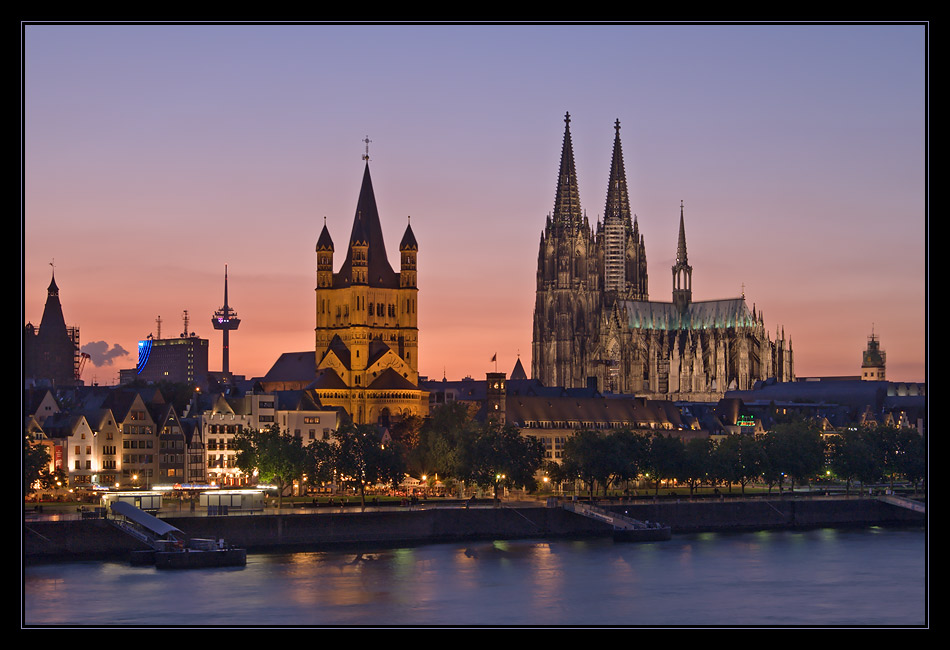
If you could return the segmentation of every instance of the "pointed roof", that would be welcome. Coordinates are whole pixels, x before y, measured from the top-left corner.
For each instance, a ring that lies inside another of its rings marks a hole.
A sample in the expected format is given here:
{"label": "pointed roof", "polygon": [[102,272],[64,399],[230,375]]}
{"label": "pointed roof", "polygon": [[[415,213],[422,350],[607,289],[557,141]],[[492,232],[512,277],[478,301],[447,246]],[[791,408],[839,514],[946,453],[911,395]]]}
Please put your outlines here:
{"label": "pointed roof", "polygon": [[387,368],[376,378],[371,383],[367,388],[374,390],[417,390],[418,387],[391,368]]}
{"label": "pointed roof", "polygon": [[515,365],[510,374],[509,380],[525,380],[528,378],[519,357],[517,360]]}
{"label": "pointed roof", "polygon": [[67,330],[59,296],[58,288],[54,275],[48,288],[48,295],[40,325],[39,331],[41,336],[46,335],[66,334]]}
{"label": "pointed roof", "polygon": [[386,253],[378,211],[367,161],[364,169],[364,173],[346,257],[340,270],[335,276],[335,286],[345,286],[352,274],[352,248],[355,241],[368,246],[367,259],[368,282],[370,286],[391,287],[399,287],[399,275],[393,271]]}
{"label": "pointed roof", "polygon": [[331,368],[324,368],[317,371],[315,380],[306,386],[308,390],[337,390],[349,388],[339,375]]}
{"label": "pointed roof", "polygon": [[620,123],[618,118],[615,123],[615,135],[604,216],[605,221],[609,218],[620,217],[626,223],[630,223],[631,215],[620,136]]}
{"label": "pointed roof", "polygon": [[553,219],[554,225],[562,227],[582,223],[582,214],[572,142],[569,128],[570,118],[569,113],[565,113],[565,129],[555,202]]}
{"label": "pointed roof", "polygon": [[418,250],[418,245],[414,236],[414,234],[411,228],[411,224],[407,224],[407,227],[399,247],[399,251],[408,250]]}
{"label": "pointed roof", "polygon": [[326,224],[326,217],[324,220],[324,225],[316,245],[316,251],[326,250],[330,251],[334,251],[334,246]]}
{"label": "pointed roof", "polygon": [[683,266],[688,267],[687,255],[687,251],[685,231],[683,211],[683,203],[681,200],[681,211],[679,223],[679,231],[677,249],[676,266],[679,267]]}

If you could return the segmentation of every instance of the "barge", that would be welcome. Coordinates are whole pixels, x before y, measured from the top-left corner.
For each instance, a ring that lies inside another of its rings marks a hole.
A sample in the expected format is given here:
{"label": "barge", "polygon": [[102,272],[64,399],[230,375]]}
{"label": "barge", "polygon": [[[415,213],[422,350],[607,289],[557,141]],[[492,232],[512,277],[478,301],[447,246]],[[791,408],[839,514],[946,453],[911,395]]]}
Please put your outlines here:
{"label": "barge", "polygon": [[152,548],[146,550],[132,551],[129,562],[134,566],[153,565],[159,569],[177,569],[246,566],[246,549],[226,546],[223,539],[190,538],[179,529],[126,502],[115,502],[110,507],[116,517],[111,520],[114,525]]}

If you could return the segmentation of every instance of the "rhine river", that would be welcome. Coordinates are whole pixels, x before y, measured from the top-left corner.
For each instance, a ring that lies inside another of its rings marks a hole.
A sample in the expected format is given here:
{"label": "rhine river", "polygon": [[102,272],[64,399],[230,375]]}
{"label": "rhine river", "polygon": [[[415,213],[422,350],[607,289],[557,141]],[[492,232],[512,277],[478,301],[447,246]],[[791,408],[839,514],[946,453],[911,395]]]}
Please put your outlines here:
{"label": "rhine river", "polygon": [[439,626],[782,626],[875,626],[898,627],[928,625],[926,530],[872,528],[675,535],[671,541],[650,543],[615,543],[608,539],[490,541],[349,552],[344,551],[249,554],[246,568],[159,571],[152,567],[133,567],[121,562],[73,562],[23,567],[22,623],[26,626],[90,627]]}

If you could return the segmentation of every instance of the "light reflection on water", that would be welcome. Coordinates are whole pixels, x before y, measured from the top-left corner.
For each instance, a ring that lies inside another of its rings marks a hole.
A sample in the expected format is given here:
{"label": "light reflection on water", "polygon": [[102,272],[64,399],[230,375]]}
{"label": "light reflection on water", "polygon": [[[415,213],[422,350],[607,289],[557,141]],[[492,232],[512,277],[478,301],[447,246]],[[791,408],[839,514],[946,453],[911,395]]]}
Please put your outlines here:
{"label": "light reflection on water", "polygon": [[644,625],[648,626],[713,625],[925,625],[925,531],[872,529],[857,531],[825,529],[812,531],[676,536],[671,542],[616,544],[608,540],[558,541],[522,540],[435,545],[354,553],[336,551],[249,555],[247,567],[170,572],[112,562],[86,562],[25,567],[24,573],[24,621],[26,625],[261,626],[358,625]]}

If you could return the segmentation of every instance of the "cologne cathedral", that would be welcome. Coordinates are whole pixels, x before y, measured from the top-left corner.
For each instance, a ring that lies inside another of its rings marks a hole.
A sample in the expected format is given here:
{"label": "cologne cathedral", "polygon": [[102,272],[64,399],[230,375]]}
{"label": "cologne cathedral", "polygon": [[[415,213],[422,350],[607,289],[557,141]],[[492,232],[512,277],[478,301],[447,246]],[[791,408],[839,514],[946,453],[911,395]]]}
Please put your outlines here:
{"label": "cologne cathedral", "polygon": [[647,264],[644,240],[630,208],[620,137],[620,126],[617,120],[603,220],[592,227],[581,207],[570,130],[570,118],[567,114],[553,214],[548,216],[540,240],[533,332],[532,377],[548,387],[592,388],[605,393],[631,394],[657,400],[716,401],[730,390],[749,390],[758,380],[794,381],[791,344],[781,332],[773,342],[766,331],[762,313],[748,308],[744,296],[723,300],[693,301],[692,268],[688,263],[683,205],[680,206],[676,262],[672,269],[672,298],[669,303],[649,300]]}

